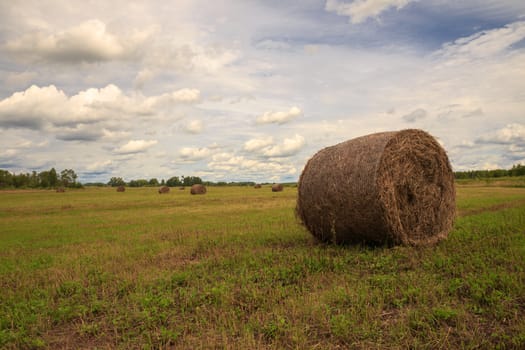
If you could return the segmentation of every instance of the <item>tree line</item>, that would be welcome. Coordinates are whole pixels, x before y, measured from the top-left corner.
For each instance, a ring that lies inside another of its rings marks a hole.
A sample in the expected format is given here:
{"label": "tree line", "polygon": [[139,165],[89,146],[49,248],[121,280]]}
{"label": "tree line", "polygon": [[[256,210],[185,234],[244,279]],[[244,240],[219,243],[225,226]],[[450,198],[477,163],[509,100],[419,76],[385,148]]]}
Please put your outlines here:
{"label": "tree line", "polygon": [[[65,169],[58,173],[55,168],[50,168],[52,169],[39,172],[33,171],[30,173],[12,173],[6,170],[0,169],[0,188],[54,188],[61,187],[78,188],[83,187],[81,183],[77,181],[78,176],[73,169]],[[254,182],[215,182],[203,181],[199,176],[174,176],[165,181],[163,178],[160,182],[157,178],[131,180],[127,182],[120,177],[112,177],[108,183],[90,183],[84,185],[113,186],[111,187],[124,186],[134,187],[159,186],[167,186],[171,187],[188,186],[199,184],[220,186],[237,185],[244,185],[251,186],[255,184]],[[494,178],[512,176],[525,176],[525,165],[517,164],[508,169],[482,170],[458,171],[454,172],[455,179],[471,179]]]}
{"label": "tree line", "polygon": [[54,167],[49,170],[39,172],[33,171],[30,173],[20,173],[18,174],[9,172],[9,171],[0,169],[0,188],[53,188],[62,187],[77,188],[82,187],[81,183],[77,181],[77,175],[73,169],[65,169],[58,173]]}
{"label": "tree line", "polygon": [[512,166],[512,168],[508,169],[481,170],[458,171],[454,173],[456,179],[470,179],[491,178],[521,176],[525,176],[525,165],[517,164]]}
{"label": "tree line", "polygon": [[112,187],[123,186],[135,187],[158,186],[167,186],[172,187],[187,186],[191,186],[195,184],[204,184],[203,180],[197,176],[175,176],[170,178],[166,181],[163,179],[159,182],[157,178],[152,178],[148,180],[144,179],[131,180],[127,183],[120,177],[112,177],[107,184]]}

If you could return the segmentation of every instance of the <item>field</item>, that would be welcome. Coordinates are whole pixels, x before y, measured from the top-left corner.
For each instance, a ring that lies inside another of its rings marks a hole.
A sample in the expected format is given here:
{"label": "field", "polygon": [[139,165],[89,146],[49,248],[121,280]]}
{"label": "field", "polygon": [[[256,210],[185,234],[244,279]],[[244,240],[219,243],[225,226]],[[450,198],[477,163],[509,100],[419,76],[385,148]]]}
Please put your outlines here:
{"label": "field", "polygon": [[192,196],[173,187],[169,194],[159,195],[154,188],[128,189],[122,194],[110,188],[90,188],[59,193],[51,191],[0,191],[0,349],[114,348],[129,349],[284,349],[340,349],[344,348],[427,349],[525,349],[525,188],[489,186],[471,182],[458,186],[458,217],[450,237],[435,247],[376,247],[361,245],[339,247],[317,243],[294,217],[297,188],[287,187],[280,193],[272,193],[268,187],[211,187],[205,196]]}

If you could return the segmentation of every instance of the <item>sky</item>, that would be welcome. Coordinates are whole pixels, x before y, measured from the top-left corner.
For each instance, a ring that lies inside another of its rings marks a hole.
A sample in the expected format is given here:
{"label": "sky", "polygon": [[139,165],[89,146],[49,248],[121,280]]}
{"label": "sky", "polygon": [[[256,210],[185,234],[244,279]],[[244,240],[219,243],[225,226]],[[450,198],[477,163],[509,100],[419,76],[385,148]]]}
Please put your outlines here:
{"label": "sky", "polygon": [[508,168],[514,164],[525,164],[525,0],[491,0],[222,0],[132,1],[0,0],[0,168],[16,173],[57,169],[74,169],[81,182],[107,182],[113,176],[124,180],[197,176],[207,181],[296,182],[309,158],[324,147],[375,132],[416,128],[425,130],[438,139],[447,152],[454,170]]}

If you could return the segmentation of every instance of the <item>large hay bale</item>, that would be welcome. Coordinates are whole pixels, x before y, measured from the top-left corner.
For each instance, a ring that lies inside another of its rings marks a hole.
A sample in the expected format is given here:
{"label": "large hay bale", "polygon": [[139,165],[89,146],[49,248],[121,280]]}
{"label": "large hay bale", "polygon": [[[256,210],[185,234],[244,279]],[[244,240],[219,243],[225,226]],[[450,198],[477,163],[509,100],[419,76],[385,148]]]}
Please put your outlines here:
{"label": "large hay bale", "polygon": [[383,132],[356,138],[321,150],[308,161],[299,180],[296,214],[310,232],[321,241],[330,241],[336,243],[359,242],[365,241],[392,244],[417,245],[432,244],[446,237],[452,227],[455,215],[455,193],[453,173],[446,153],[436,140],[423,130],[409,129],[396,132]]}
{"label": "large hay bale", "polygon": [[165,193],[169,193],[170,189],[168,186],[163,186],[159,188],[158,193],[161,194]]}
{"label": "large hay bale", "polygon": [[279,192],[283,191],[283,185],[281,184],[273,184],[271,188],[272,192]]}
{"label": "large hay bale", "polygon": [[206,187],[204,185],[200,184],[195,184],[191,186],[190,192],[192,195],[201,194],[205,194],[207,191]]}
{"label": "large hay bale", "polygon": [[123,186],[118,186],[116,190],[118,192],[125,192],[125,187]]}

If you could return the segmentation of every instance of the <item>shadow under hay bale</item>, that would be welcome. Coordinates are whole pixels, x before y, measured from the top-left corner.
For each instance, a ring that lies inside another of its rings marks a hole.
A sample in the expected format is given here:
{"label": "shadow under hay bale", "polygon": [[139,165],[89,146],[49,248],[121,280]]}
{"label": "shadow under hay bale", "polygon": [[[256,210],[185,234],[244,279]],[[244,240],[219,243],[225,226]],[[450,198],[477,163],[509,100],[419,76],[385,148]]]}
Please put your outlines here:
{"label": "shadow under hay bale", "polygon": [[170,188],[167,186],[161,186],[163,187],[159,188],[158,193],[161,194],[168,193],[170,192]]}
{"label": "shadow under hay bale", "polygon": [[262,187],[261,184],[255,184],[254,187],[256,189],[260,189]]}
{"label": "shadow under hay bale", "polygon": [[452,228],[455,215],[455,199],[454,176],[446,153],[436,140],[423,130],[409,129],[400,131],[377,133],[356,138],[321,150],[308,161],[299,179],[296,215],[313,235],[320,240],[337,243],[366,242],[411,245],[433,244],[446,237]]}
{"label": "shadow under hay bale", "polygon": [[59,193],[63,193],[65,192],[65,188],[61,187],[57,187],[59,188],[56,188],[56,192]]}
{"label": "shadow under hay bale", "polygon": [[123,186],[118,186],[116,190],[118,192],[125,192],[125,187]]}
{"label": "shadow under hay bale", "polygon": [[283,191],[283,185],[281,184],[273,184],[271,188],[272,192],[279,192]]}
{"label": "shadow under hay bale", "polygon": [[204,185],[200,184],[195,184],[191,186],[190,192],[192,195],[201,194],[205,194],[207,191],[206,187]]}

